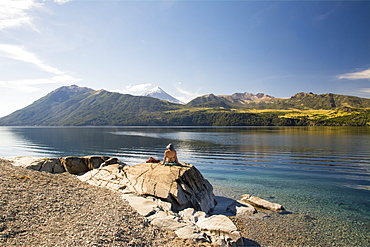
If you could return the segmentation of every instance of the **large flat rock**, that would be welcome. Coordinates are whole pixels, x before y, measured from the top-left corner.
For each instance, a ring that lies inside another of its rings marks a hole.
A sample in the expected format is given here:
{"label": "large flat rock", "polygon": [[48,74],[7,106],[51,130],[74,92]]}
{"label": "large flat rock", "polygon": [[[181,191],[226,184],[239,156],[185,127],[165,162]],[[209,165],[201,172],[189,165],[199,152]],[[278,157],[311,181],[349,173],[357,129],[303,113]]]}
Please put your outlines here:
{"label": "large flat rock", "polygon": [[123,168],[126,176],[126,181],[125,182],[127,189],[139,195],[151,195],[155,197],[160,198],[166,201],[171,202],[172,206],[171,210],[177,212],[189,207],[199,211],[210,212],[214,209],[216,203],[214,197],[212,186],[192,164],[182,164],[171,166],[166,166],[156,163],[145,163],[132,166],[127,166]]}

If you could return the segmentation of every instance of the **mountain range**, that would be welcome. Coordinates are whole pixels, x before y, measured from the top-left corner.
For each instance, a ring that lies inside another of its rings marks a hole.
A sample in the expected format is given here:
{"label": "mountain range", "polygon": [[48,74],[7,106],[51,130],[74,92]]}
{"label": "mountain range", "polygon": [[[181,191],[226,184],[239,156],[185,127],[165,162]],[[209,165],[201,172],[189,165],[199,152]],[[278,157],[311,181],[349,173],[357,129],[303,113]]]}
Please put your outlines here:
{"label": "mountain range", "polygon": [[302,109],[300,110],[309,109],[334,109],[339,107],[360,108],[370,108],[370,99],[363,98],[345,95],[340,95],[329,93],[319,95],[311,93],[305,93],[301,92],[294,95],[287,99],[277,98],[261,93],[257,94],[245,93],[236,93],[230,96],[226,95],[218,95],[210,94],[198,97],[188,103],[187,105],[195,107],[214,107],[235,108],[258,109]]}
{"label": "mountain range", "polygon": [[258,126],[264,126],[331,125],[354,125],[359,126],[370,125],[370,99],[344,95],[330,94],[298,93],[287,99],[276,98],[262,93],[255,94],[247,93],[236,93],[232,95],[219,95],[209,94],[198,97],[186,104],[180,104],[175,98],[175,103],[171,102],[174,98],[158,87],[142,96],[136,96],[111,92],[104,90],[94,90],[89,88],[73,85],[59,88],[49,93],[28,106],[0,119],[0,125],[15,126],[98,126],[106,125],[115,126],[125,126],[129,125],[140,126],[243,126],[251,125]]}

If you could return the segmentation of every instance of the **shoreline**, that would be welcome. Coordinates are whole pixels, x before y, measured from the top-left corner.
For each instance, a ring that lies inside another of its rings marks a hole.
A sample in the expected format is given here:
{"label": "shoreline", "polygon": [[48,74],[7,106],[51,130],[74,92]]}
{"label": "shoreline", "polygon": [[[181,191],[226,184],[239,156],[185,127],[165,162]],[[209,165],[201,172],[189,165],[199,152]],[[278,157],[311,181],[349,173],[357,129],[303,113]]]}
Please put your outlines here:
{"label": "shoreline", "polygon": [[73,175],[68,173],[54,174],[30,170],[22,167],[13,166],[10,162],[0,158],[0,205],[1,209],[0,222],[0,246],[116,246],[170,246],[179,247],[189,245],[189,241],[176,238],[174,233],[164,231],[147,223],[145,219],[135,211],[116,193],[107,189],[95,187],[81,181]]}
{"label": "shoreline", "polygon": [[[196,242],[177,238],[173,232],[166,232],[153,226],[146,225],[144,218],[136,213],[118,194],[103,188],[95,187],[81,181],[73,175],[66,173],[56,174],[34,171],[13,165],[4,159],[0,159],[1,200],[1,208],[5,209],[0,222],[0,245],[40,245],[51,246],[57,244],[76,246],[170,246],[195,246]],[[329,245],[340,246],[356,245],[366,247],[367,243],[356,242],[344,235],[339,238],[329,235],[324,235],[329,229],[322,232],[321,220],[307,215],[293,213],[281,214],[269,212],[262,217],[240,218],[234,216],[230,217],[242,234],[246,246],[324,246]],[[83,213],[87,209],[92,210],[89,214]]]}

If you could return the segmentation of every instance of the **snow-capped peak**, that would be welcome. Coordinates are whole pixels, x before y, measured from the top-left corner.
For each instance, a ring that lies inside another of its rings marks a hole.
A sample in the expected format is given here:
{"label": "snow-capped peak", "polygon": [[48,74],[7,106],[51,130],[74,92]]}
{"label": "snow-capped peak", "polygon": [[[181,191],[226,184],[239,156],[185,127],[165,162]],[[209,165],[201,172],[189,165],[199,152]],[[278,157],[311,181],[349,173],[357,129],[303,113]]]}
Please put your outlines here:
{"label": "snow-capped peak", "polygon": [[184,104],[184,103],[178,100],[167,93],[162,89],[158,86],[157,86],[143,94],[142,95],[142,96],[146,96],[163,100],[168,101],[174,103],[180,104]]}
{"label": "snow-capped peak", "polygon": [[152,89],[144,93],[143,96],[147,96],[154,93],[166,93],[158,86],[157,86]]}

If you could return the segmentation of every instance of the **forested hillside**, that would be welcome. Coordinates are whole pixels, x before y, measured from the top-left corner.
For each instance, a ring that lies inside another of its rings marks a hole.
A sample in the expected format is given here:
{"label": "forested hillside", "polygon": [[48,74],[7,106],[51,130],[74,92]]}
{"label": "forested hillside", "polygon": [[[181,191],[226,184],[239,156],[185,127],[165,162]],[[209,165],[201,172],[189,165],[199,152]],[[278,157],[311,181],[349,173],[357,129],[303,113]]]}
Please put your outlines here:
{"label": "forested hillside", "polygon": [[199,97],[185,105],[172,103],[154,98],[142,96],[135,96],[110,92],[103,90],[95,91],[88,88],[82,88],[74,85],[69,87],[62,87],[48,94],[26,107],[0,119],[0,125],[15,126],[101,126],[105,125],[116,126],[125,126],[129,125],[138,126],[236,126],[296,126],[321,125],[340,126],[344,125],[351,126],[363,126],[370,125],[370,99],[344,95],[328,94],[299,93],[288,99],[280,99],[264,94],[253,95],[248,93],[218,96],[211,94]]}

